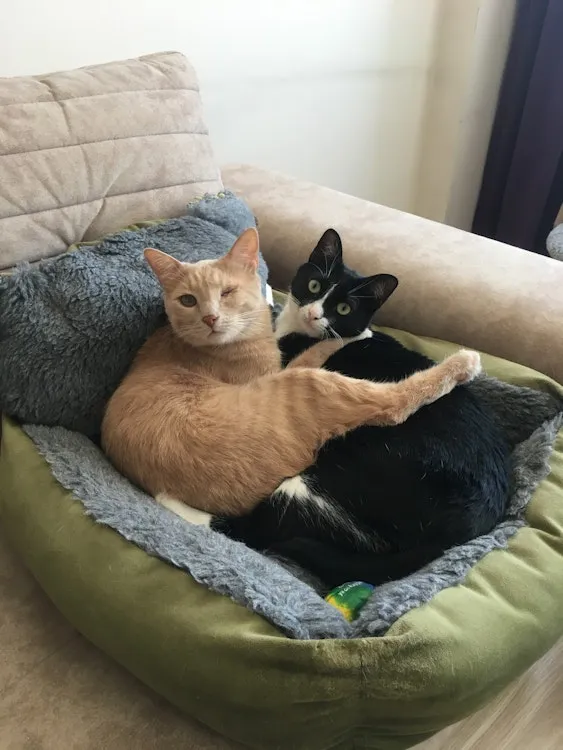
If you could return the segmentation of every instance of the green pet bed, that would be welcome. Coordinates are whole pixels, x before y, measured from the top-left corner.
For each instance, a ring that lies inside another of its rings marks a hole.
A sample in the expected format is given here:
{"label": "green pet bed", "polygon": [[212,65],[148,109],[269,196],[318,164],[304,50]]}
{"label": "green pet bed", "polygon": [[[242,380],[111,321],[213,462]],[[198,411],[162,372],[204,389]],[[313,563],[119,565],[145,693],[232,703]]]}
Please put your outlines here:
{"label": "green pet bed", "polygon": [[[445,589],[397,619],[381,637],[291,638],[260,615],[196,582],[188,573],[147,553],[110,528],[87,516],[82,501],[54,478],[52,461],[39,428],[25,430],[5,417],[0,458],[1,521],[6,534],[50,598],[80,632],[172,703],[221,733],[252,748],[299,750],[367,748],[393,750],[410,747],[481,707],[548,650],[563,632],[563,435],[560,431],[550,460],[551,472],[539,485],[527,510],[525,524],[500,548],[485,555],[459,584]],[[549,379],[526,368],[484,355],[483,363],[487,373],[508,382],[562,395],[563,389]],[[455,349],[454,345],[393,332],[403,343],[438,360]]]}

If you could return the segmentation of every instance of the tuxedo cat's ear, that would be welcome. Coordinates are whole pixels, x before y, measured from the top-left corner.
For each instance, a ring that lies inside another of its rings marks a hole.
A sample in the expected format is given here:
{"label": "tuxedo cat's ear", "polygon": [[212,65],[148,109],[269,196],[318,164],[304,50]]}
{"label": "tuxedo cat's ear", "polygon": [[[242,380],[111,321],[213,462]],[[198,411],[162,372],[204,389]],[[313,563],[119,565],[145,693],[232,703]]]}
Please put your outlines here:
{"label": "tuxedo cat's ear", "polygon": [[175,283],[179,278],[181,274],[183,264],[171,256],[159,250],[152,248],[146,248],[144,251],[144,257],[157,277],[163,288]]}
{"label": "tuxedo cat's ear", "polygon": [[398,286],[399,282],[395,276],[387,274],[378,274],[367,278],[364,280],[367,282],[366,286],[373,295],[379,308],[388,299]]}
{"label": "tuxedo cat's ear", "polygon": [[331,272],[342,265],[342,244],[340,236],[337,231],[331,228],[325,231],[310,256],[309,262],[317,266],[322,273],[329,277]]}
{"label": "tuxedo cat's ear", "polygon": [[253,272],[257,272],[259,261],[259,242],[258,233],[255,228],[249,228],[242,233],[235,242],[229,251],[222,259],[227,262],[232,262],[242,266]]}

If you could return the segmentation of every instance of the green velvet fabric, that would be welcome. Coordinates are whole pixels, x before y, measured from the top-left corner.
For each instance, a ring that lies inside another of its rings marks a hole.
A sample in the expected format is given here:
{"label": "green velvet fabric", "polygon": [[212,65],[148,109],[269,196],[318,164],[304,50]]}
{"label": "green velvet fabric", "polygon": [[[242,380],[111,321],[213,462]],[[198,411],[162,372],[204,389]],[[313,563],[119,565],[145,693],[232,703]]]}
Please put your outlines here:
{"label": "green velvet fabric", "polygon": [[[195,583],[190,576],[149,555],[84,515],[81,504],[53,479],[47,464],[21,429],[10,420],[4,418],[0,467],[0,509],[2,526],[30,570],[64,615],[90,640],[187,713],[248,747],[277,750],[403,750],[483,705],[546,651],[563,632],[563,432],[559,435],[550,475],[539,487],[527,513],[530,526],[519,531],[505,551],[493,551],[476,566],[462,585],[441,592],[428,604],[405,615],[380,639],[291,641],[259,616]],[[489,373],[514,383],[563,392],[552,380],[526,368],[484,355],[483,364]],[[392,331],[404,344],[439,359],[457,346]]]}

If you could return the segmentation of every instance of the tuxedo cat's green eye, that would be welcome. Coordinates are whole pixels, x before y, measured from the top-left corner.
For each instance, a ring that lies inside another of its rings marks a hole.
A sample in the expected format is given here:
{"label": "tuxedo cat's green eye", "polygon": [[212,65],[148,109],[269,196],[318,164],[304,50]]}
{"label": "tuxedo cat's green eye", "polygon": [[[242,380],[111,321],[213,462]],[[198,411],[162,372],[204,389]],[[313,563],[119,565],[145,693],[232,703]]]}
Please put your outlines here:
{"label": "tuxedo cat's green eye", "polygon": [[338,314],[343,316],[348,315],[351,311],[351,306],[347,303],[339,303],[337,306],[336,310]]}
{"label": "tuxedo cat's green eye", "polygon": [[179,297],[178,300],[184,307],[194,307],[197,303],[196,297],[190,294],[186,294]]}
{"label": "tuxedo cat's green eye", "polygon": [[311,293],[315,294],[319,293],[319,292],[321,288],[321,283],[317,280],[313,279],[309,281],[308,288]]}

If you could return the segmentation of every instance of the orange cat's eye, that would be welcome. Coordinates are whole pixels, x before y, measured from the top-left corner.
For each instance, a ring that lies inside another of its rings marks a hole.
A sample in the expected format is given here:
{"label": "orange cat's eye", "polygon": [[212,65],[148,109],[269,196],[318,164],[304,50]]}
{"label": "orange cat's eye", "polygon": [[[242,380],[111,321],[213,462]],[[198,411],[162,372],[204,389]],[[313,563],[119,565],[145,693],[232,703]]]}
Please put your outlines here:
{"label": "orange cat's eye", "polygon": [[184,307],[194,307],[197,303],[196,297],[191,294],[186,294],[179,297],[178,300]]}
{"label": "orange cat's eye", "polygon": [[234,292],[235,290],[235,288],[234,287],[230,287],[225,289],[221,292],[221,297],[225,297]]}

